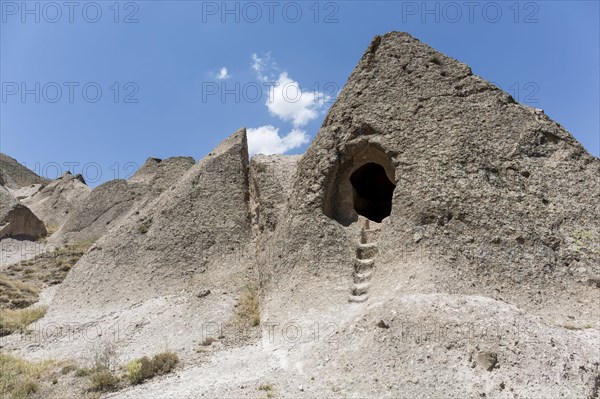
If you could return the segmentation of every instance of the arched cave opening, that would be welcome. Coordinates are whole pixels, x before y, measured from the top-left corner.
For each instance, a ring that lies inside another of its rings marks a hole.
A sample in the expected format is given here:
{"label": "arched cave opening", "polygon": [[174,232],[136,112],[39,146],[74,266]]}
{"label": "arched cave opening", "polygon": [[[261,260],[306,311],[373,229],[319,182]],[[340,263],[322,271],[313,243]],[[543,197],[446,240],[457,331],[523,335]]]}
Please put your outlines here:
{"label": "arched cave opening", "polygon": [[351,174],[350,179],[352,186],[354,208],[357,214],[379,223],[386,217],[390,215],[392,206],[392,198],[395,187],[394,183],[389,179],[383,166],[376,163],[371,162],[363,165]]}
{"label": "arched cave opening", "polygon": [[396,185],[396,172],[393,160],[393,155],[377,144],[363,141],[359,141],[348,145],[342,150],[336,162],[328,172],[325,182],[325,191],[323,201],[323,213],[346,227],[358,221],[359,215],[379,223],[391,213],[393,193]]}

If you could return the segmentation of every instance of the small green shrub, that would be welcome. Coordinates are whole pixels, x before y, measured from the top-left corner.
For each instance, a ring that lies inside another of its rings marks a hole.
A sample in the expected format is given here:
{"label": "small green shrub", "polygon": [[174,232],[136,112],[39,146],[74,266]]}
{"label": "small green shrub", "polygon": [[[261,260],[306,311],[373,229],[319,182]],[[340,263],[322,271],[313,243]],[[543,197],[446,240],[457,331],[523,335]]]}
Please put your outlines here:
{"label": "small green shrub", "polygon": [[90,390],[96,392],[107,392],[114,391],[117,387],[120,379],[108,370],[104,370],[93,373],[90,377]]}
{"label": "small green shrub", "polygon": [[129,381],[134,385],[139,384],[144,381],[142,374],[142,362],[138,359],[134,359],[126,365],[126,374]]}
{"label": "small green shrub", "polygon": [[126,366],[127,377],[132,384],[139,384],[157,375],[161,375],[171,372],[179,362],[178,356],[172,352],[163,352],[158,354],[157,354],[151,359],[145,356],[131,361]]}
{"label": "small green shrub", "polygon": [[141,234],[145,234],[149,231],[150,227],[152,224],[152,219],[149,219],[144,221],[139,225],[138,230]]}
{"label": "small green shrub", "polygon": [[145,356],[143,357],[137,360],[139,360],[141,364],[141,368],[140,373],[141,371],[142,380],[150,379],[150,378],[154,377],[155,374],[153,362],[147,357]]}
{"label": "small green shrub", "polygon": [[172,371],[179,362],[179,358],[175,353],[171,352],[163,352],[154,356],[153,361],[155,373],[160,375],[168,373]]}

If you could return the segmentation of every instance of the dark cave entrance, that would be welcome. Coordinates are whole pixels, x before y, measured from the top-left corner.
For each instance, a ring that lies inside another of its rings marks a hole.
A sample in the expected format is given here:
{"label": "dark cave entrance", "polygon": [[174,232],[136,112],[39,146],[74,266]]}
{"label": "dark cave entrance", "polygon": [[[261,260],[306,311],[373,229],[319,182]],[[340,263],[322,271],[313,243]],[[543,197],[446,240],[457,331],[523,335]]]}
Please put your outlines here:
{"label": "dark cave entrance", "polygon": [[353,188],[353,202],[356,213],[378,223],[391,214],[392,198],[395,185],[389,179],[383,166],[379,164],[370,162],[365,164],[357,169],[349,178]]}

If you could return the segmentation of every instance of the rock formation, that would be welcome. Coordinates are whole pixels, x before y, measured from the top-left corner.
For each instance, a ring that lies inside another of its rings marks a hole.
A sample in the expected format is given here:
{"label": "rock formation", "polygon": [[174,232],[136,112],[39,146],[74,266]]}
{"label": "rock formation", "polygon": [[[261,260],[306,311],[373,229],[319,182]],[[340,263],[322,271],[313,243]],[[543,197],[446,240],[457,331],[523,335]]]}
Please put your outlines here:
{"label": "rock formation", "polygon": [[86,200],[79,202],[75,208],[68,216],[62,227],[51,239],[51,243],[79,242],[92,241],[97,239],[106,233],[110,227],[117,225],[120,220],[131,211],[147,204],[178,181],[187,170],[194,165],[195,161],[189,157],[175,157],[164,160],[149,158],[141,168],[128,180],[118,179],[107,182],[92,190]]}
{"label": "rock formation", "polygon": [[12,237],[32,239],[36,239],[46,234],[46,229],[43,222],[36,217],[29,209],[18,201],[4,186],[0,185],[0,239],[7,237]]}
{"label": "rock formation", "polygon": [[[380,166],[381,174],[395,185],[391,202],[391,215],[383,222],[379,262],[396,263],[401,259],[431,257],[433,264],[444,269],[430,283],[456,291],[492,295],[499,290],[505,294],[516,284],[569,285],[570,289],[587,291],[586,282],[600,275],[599,218],[600,162],[588,153],[567,131],[539,110],[519,104],[497,87],[472,74],[469,67],[434,50],[404,33],[391,33],[373,40],[327,116],[319,133],[297,166],[298,175],[294,183],[285,220],[279,224],[273,246],[284,265],[276,274],[284,280],[293,279],[296,272],[342,276],[346,269],[345,260],[351,258],[357,233],[353,227],[358,219],[354,208],[351,178],[361,166],[372,163]],[[518,287],[513,295],[524,296],[522,304],[539,302],[538,289],[526,293]],[[308,258],[308,262],[298,265],[298,257]]]}
{"label": "rock formation", "polygon": [[28,168],[20,164],[19,162],[3,153],[0,153],[0,184],[9,189],[18,189],[38,184],[43,185],[48,184],[50,180],[39,176]]}
{"label": "rock formation", "polygon": [[47,226],[51,226],[53,230],[58,229],[65,221],[71,211],[86,198],[90,191],[81,175],[73,175],[69,172],[65,172],[61,177],[54,180],[29,197],[20,200],[33,211]]}
{"label": "rock formation", "polygon": [[[105,236],[101,237],[84,257],[77,263],[61,286],[45,320],[56,324],[93,322],[102,331],[117,323],[125,334],[134,334],[147,345],[129,345],[122,348],[125,353],[143,355],[148,345],[157,349],[163,344],[155,340],[157,332],[167,338],[171,349],[188,347],[196,336],[190,332],[208,320],[217,323],[225,323],[233,317],[237,298],[254,279],[249,208],[247,133],[242,129],[228,138],[206,157],[187,171],[176,184],[165,190],[154,200],[125,215]],[[89,342],[65,342],[53,342],[52,353],[75,353],[89,346]],[[105,319],[108,313],[114,314],[116,319]],[[210,292],[208,296],[196,295],[203,291]],[[174,336],[170,333],[174,331],[181,331]]]}
{"label": "rock formation", "polygon": [[[68,274],[42,323],[58,326],[78,325],[119,334],[116,343],[125,359],[157,351],[166,344],[190,362],[180,373],[117,393],[115,397],[194,396],[234,397],[255,396],[260,383],[269,381],[283,397],[597,397],[599,391],[600,285],[600,160],[590,155],[565,129],[538,110],[516,103],[508,94],[472,73],[469,67],[440,53],[404,33],[392,32],[374,39],[356,67],[307,152],[302,157],[256,156],[249,163],[245,129],[239,130],[170,185],[156,184],[158,194],[119,210],[118,197],[133,202],[131,184],[152,185],[161,163],[151,158],[131,180],[106,183],[64,228],[72,233],[88,229],[105,233]],[[210,361],[200,361],[190,348],[206,335],[206,326],[226,326],[237,313],[238,299],[250,287],[260,288],[262,340],[249,343],[234,333],[211,328],[214,338],[225,342],[210,353]],[[68,336],[48,336],[30,347],[15,339],[6,346],[37,356],[73,357],[89,348],[89,341]],[[109,221],[112,226],[106,231],[97,226]]]}

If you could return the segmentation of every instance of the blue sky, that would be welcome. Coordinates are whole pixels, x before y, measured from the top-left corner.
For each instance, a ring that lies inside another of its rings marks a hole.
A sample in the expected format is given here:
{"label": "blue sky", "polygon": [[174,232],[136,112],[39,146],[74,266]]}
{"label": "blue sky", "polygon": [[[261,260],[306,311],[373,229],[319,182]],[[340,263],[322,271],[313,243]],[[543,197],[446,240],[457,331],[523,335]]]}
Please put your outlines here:
{"label": "blue sky", "polygon": [[521,102],[544,110],[552,118],[563,125],[595,156],[600,156],[599,1],[506,1],[460,2],[366,1],[227,2],[185,1],[77,2],[69,7],[63,2],[1,1],[0,66],[2,89],[0,116],[0,149],[36,171],[51,178],[68,169],[84,175],[91,186],[116,177],[127,177],[149,157],[191,156],[199,160],[227,136],[243,125],[250,129],[253,151],[302,153],[315,136],[330,105],[374,35],[394,30],[405,31],[440,51],[470,65],[475,73],[497,84]]}

